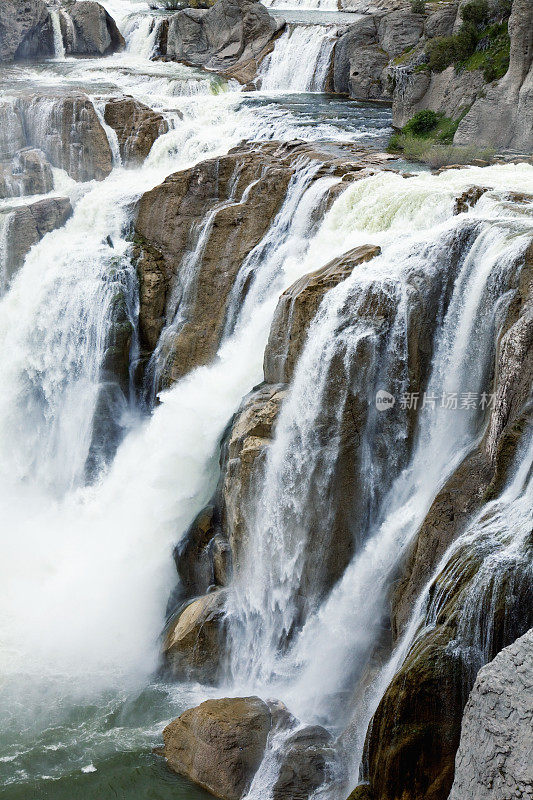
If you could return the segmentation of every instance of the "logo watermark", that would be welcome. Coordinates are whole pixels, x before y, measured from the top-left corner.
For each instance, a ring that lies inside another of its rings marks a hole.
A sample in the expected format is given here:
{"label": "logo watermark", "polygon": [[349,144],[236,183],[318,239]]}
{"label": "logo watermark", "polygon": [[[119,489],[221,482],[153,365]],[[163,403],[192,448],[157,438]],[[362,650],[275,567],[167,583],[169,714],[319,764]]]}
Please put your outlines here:
{"label": "logo watermark", "polygon": [[377,411],[386,411],[392,409],[398,400],[399,407],[403,410],[431,409],[462,410],[490,409],[494,406],[495,394],[483,392],[444,392],[437,394],[430,392],[412,392],[404,393],[398,398],[386,390],[378,390],[375,399]]}

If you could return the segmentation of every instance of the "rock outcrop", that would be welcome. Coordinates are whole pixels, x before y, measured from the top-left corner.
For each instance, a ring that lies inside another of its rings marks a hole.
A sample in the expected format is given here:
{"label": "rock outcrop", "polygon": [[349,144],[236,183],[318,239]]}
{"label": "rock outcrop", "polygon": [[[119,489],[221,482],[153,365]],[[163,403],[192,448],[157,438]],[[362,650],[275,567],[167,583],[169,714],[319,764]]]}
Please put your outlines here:
{"label": "rock outcrop", "polygon": [[22,265],[27,254],[33,245],[40,241],[45,234],[63,225],[72,213],[72,208],[68,198],[47,198],[28,205],[23,205],[12,208],[2,208],[0,217],[3,221],[2,230],[2,237],[5,243],[4,275],[2,276],[6,285]]}
{"label": "rock outcrop", "polygon": [[52,23],[47,6],[42,0],[26,0],[22,2],[18,0],[3,0],[0,4],[0,62],[10,62],[14,60],[50,56],[54,54],[54,43]]}
{"label": "rock outcrop", "polygon": [[393,89],[388,70],[389,65],[404,51],[413,49],[424,35],[424,17],[420,14],[414,14],[405,10],[394,10],[388,13],[377,13],[365,15],[349,27],[348,31],[341,36],[335,45],[333,64],[333,88],[336,93],[345,94],[355,99],[370,100],[391,98]]}
{"label": "rock outcrop", "polygon": [[163,116],[142,103],[130,97],[112,99],[105,105],[104,116],[105,121],[117,134],[122,161],[126,165],[133,165],[142,163],[149,153],[153,144],[158,137],[168,131],[168,124]]}
{"label": "rock outcrop", "polygon": [[224,589],[212,592],[189,603],[170,625],[167,632],[163,652],[166,666],[174,677],[181,679],[191,678],[206,683],[215,683],[220,676],[225,650],[224,621],[224,610],[226,595]]}
{"label": "rock outcrop", "polygon": [[51,166],[42,150],[35,148],[24,147],[18,150],[12,158],[3,163],[0,160],[0,198],[45,194],[53,190],[53,176]]}
{"label": "rock outcrop", "polygon": [[455,144],[467,144],[473,142],[498,148],[510,148],[529,153],[533,152],[533,6],[529,0],[513,0],[512,10],[508,25],[511,42],[509,69],[504,77],[498,82],[487,87],[486,91],[477,98],[469,111],[460,123],[454,138]]}
{"label": "rock outcrop", "polygon": [[168,28],[165,56],[193,66],[200,66],[237,79],[244,83],[252,80],[262,59],[271,49],[273,40],[284,26],[284,22],[274,18],[257,0],[220,0],[210,9],[189,8],[172,15]]}
{"label": "rock outcrop", "polygon": [[231,699],[209,700],[197,707],[187,711],[167,726],[163,732],[164,744],[163,753],[170,768],[177,773],[190,779],[223,800],[239,800],[245,795],[262,760],[272,723],[270,708],[257,697]]}
{"label": "rock outcrop", "polygon": [[94,0],[76,0],[72,2],[66,1],[60,14],[61,30],[66,53],[70,55],[107,55],[122,50],[125,46],[125,42],[115,22],[103,6]]}
{"label": "rock outcrop", "polygon": [[[452,2],[427,17],[424,23],[424,32],[415,47],[406,43],[404,54],[392,60],[388,68],[393,97],[393,124],[400,129],[418,110],[431,109],[459,122],[453,144],[516,150],[529,154],[533,148],[533,8],[528,0],[513,0],[508,26],[510,41],[510,62],[506,74],[498,80],[493,80],[479,69],[460,69],[452,65],[441,71],[432,71],[426,66],[427,56],[424,51],[427,41],[437,37],[444,37],[457,32],[461,23],[461,13],[464,3]],[[489,45],[482,39],[479,45],[480,52]]]}
{"label": "rock outcrop", "polygon": [[52,178],[50,165],[64,170],[76,181],[103,180],[112,171],[112,153],[107,136],[92,102],[85,94],[56,94],[29,95],[23,94],[0,105],[0,193],[10,197],[22,194],[49,192],[52,188]]}
{"label": "rock outcrop", "polygon": [[378,246],[366,245],[354,249],[329,263],[315,272],[305,275],[285,291],[280,298],[273,319],[264,358],[264,375],[266,383],[289,383],[299,356],[303,348],[309,326],[313,319],[326,292],[347,278],[357,266],[377,256],[381,251]]}
{"label": "rock outcrop", "polygon": [[460,743],[456,759],[455,777],[449,800],[502,800],[506,798],[532,798],[533,792],[533,628],[514,643],[500,652],[497,657],[480,671],[468,701],[463,718]]}

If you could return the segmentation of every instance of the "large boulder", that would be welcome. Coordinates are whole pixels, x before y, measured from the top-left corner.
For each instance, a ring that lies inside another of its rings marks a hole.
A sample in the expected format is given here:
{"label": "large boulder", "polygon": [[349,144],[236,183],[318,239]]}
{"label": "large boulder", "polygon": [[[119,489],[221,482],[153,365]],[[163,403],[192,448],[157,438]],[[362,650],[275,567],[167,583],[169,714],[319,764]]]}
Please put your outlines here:
{"label": "large boulder", "polygon": [[19,205],[13,208],[3,208],[0,214],[0,223],[5,249],[3,272],[4,283],[7,284],[22,265],[27,254],[31,248],[43,238],[45,234],[63,225],[72,213],[72,207],[68,198],[49,198],[27,205]]}
{"label": "large boulder", "polygon": [[163,753],[170,768],[175,772],[195,782],[222,800],[239,800],[245,795],[262,760],[272,723],[271,711],[267,705],[257,697],[207,700],[196,708],[188,710],[166,727],[163,732],[164,746]]}
{"label": "large boulder", "polygon": [[168,131],[168,124],[163,116],[142,103],[130,97],[111,99],[106,104],[104,112],[105,121],[117,134],[122,161],[125,165],[142,163],[149,153],[154,142],[158,137]]}
{"label": "large boulder", "polygon": [[215,683],[219,676],[225,648],[225,638],[224,615],[226,596],[226,590],[217,590],[197,599],[187,605],[170,625],[167,632],[163,650],[166,666],[174,677],[181,679],[192,679],[207,683]]}
{"label": "large boulder", "polygon": [[54,41],[52,24],[50,15],[46,5],[42,0],[3,0],[0,4],[0,62],[9,62],[14,60],[50,56],[54,54]]}
{"label": "large boulder", "polygon": [[187,711],[163,730],[164,746],[163,753],[171,770],[188,778],[223,800],[239,800],[246,795],[266,753],[270,735],[283,737],[282,747],[272,754],[272,769],[277,776],[273,781],[272,800],[308,800],[316,790],[332,777],[333,748],[330,734],[320,726],[302,726],[283,704],[275,701],[264,702],[257,697],[207,700],[197,707]]}
{"label": "large boulder", "polygon": [[206,9],[189,8],[175,14],[171,19],[168,30],[166,56],[194,66],[201,66],[238,79],[245,83],[251,80],[256,74],[260,61],[271,49],[273,40],[284,26],[284,22],[274,18],[257,0],[218,0],[212,8]]}
{"label": "large boulder", "polygon": [[66,2],[60,17],[62,34],[66,53],[70,55],[106,55],[122,50],[125,46],[125,42],[115,22],[103,6],[94,0],[76,0],[72,2]]}
{"label": "large boulder", "polygon": [[500,652],[495,659],[480,671],[468,701],[463,718],[460,743],[456,759],[455,776],[449,800],[501,800],[505,798],[531,798],[533,794],[533,628],[511,645]]}

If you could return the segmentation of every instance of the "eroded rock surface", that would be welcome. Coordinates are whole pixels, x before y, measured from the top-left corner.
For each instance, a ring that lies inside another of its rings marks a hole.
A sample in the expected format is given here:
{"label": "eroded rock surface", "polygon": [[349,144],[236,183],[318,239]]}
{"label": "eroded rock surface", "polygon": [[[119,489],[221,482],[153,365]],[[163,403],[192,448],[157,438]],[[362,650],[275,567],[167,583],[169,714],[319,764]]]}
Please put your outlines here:
{"label": "eroded rock surface", "polygon": [[63,169],[76,181],[102,180],[110,174],[112,167],[112,153],[107,137],[92,103],[86,95],[77,93],[55,94],[42,93],[34,95],[22,94],[0,105],[0,191],[9,196],[50,191],[52,182],[50,165]]}
{"label": "eroded rock surface", "polygon": [[480,671],[468,701],[463,718],[460,743],[456,759],[455,777],[449,800],[508,800],[517,797],[526,799],[533,796],[533,628],[498,654],[495,659]]}
{"label": "eroded rock surface", "polygon": [[235,78],[246,84],[256,75],[258,66],[263,57],[270,51],[272,40],[284,26],[284,22],[271,16],[264,6],[254,0],[219,0],[213,7],[208,9],[188,8],[172,16],[168,29],[166,52],[166,56],[194,66],[201,66]]}
{"label": "eroded rock surface", "polygon": [[41,240],[45,234],[63,225],[72,213],[72,208],[68,198],[47,198],[32,204],[3,209],[0,215],[3,219],[2,234],[6,247],[6,256],[4,266],[4,283],[8,283],[23,263],[25,258],[31,247]]}
{"label": "eroded rock surface", "polygon": [[107,55],[122,50],[125,46],[125,42],[114,20],[102,5],[94,0],[76,0],[72,2],[66,0],[60,16],[62,34],[66,53],[70,55]]}
{"label": "eroded rock surface", "polygon": [[175,678],[183,679],[191,678],[206,683],[214,683],[219,676],[224,656],[225,646],[224,623],[224,610],[226,595],[225,590],[217,590],[197,599],[187,605],[168,629],[163,650],[166,664]]}
{"label": "eroded rock surface", "polygon": [[296,363],[305,343],[308,329],[326,292],[347,278],[358,265],[375,257],[381,252],[379,246],[365,245],[354,249],[329,263],[315,272],[306,275],[297,281],[282,294],[278,303],[271,326],[269,338],[264,357],[264,375],[266,383],[290,383]]}
{"label": "eroded rock surface", "polygon": [[0,4],[0,62],[9,62],[26,58],[47,57],[54,54],[54,43],[52,23],[47,6],[42,0],[3,0]]}
{"label": "eroded rock surface", "polygon": [[[368,732],[367,749],[371,789],[376,797],[416,800],[420,797],[446,800],[453,781],[455,756],[459,742],[462,714],[477,669],[525,631],[533,623],[531,590],[527,562],[518,555],[516,563],[511,559],[508,566],[501,565],[494,583],[488,578],[483,586],[474,583],[485,558],[483,549],[469,548],[465,545],[454,551],[445,567],[431,584],[429,602],[438,597],[434,625],[418,638],[383,696]],[[514,456],[530,421],[533,379],[532,244],[519,260],[513,298],[495,346],[495,401],[488,414],[488,426],[481,442],[450,477],[434,502],[409,552],[400,578],[394,588],[391,604],[394,635],[400,636],[411,613],[415,599],[434,573],[443,554],[487,501],[499,495],[508,477]],[[481,613],[480,625],[491,632],[482,643],[459,638],[474,635],[473,628],[464,633],[465,617],[475,605],[469,590],[477,585],[476,603],[488,613]]]}
{"label": "eroded rock surface", "polygon": [[130,97],[112,99],[106,104],[104,114],[105,121],[117,134],[122,160],[125,165],[141,163],[149,153],[153,144],[158,137],[168,131],[168,124],[163,116],[142,103]]}

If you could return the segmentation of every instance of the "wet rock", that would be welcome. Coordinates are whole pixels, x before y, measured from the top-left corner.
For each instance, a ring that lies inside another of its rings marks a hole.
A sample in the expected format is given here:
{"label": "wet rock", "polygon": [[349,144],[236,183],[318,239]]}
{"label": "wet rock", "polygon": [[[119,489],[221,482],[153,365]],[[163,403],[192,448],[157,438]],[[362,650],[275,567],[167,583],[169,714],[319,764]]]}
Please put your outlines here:
{"label": "wet rock", "polygon": [[[28,159],[28,167],[36,162],[38,152],[44,154],[51,165],[66,170],[73,179],[78,181],[103,180],[112,170],[112,155],[108,140],[92,102],[83,94],[55,94],[20,95],[11,102],[11,112],[0,113],[0,144],[3,148],[4,158],[14,158],[20,150],[20,145],[32,148],[34,152],[18,157]],[[16,118],[23,135],[9,136],[4,133],[4,122],[9,123]],[[42,164],[43,158],[39,156]]]}
{"label": "wet rock", "polygon": [[325,783],[332,777],[334,754],[331,737],[327,730],[320,726],[308,726],[298,730],[286,738],[283,743],[283,755],[278,776],[272,790],[273,800],[307,800]]}
{"label": "wet rock", "polygon": [[463,704],[461,670],[458,655],[447,645],[451,639],[451,632],[445,629],[436,636],[425,637],[418,643],[394,678],[382,700],[371,723],[367,736],[367,747],[370,767],[369,776],[373,797],[401,800],[446,800],[453,780],[455,752],[458,746]]}
{"label": "wet rock", "polygon": [[245,398],[234,419],[227,445],[227,457],[224,479],[224,511],[223,524],[231,546],[234,566],[238,570],[247,542],[247,532],[245,514],[261,469],[266,448],[271,440],[273,429],[281,403],[285,394],[284,387],[267,385],[253,392]]}
{"label": "wet rock", "polygon": [[[416,800],[420,797],[446,800],[452,785],[456,750],[459,744],[462,712],[478,669],[530,627],[533,622],[529,560],[519,554],[506,565],[501,565],[493,583],[488,577],[482,586],[474,583],[486,555],[467,545],[457,548],[429,590],[429,602],[437,596],[439,605],[433,610],[434,624],[415,643],[385,693],[366,736],[370,784],[376,797]],[[434,572],[445,550],[464,530],[477,511],[503,489],[516,451],[530,422],[533,379],[533,244],[517,261],[517,275],[513,298],[497,343],[494,373],[496,394],[485,434],[479,446],[465,459],[437,496],[412,546],[404,576],[395,587],[392,601],[394,634],[399,637],[412,610],[415,598]],[[477,609],[480,641],[474,627],[461,627],[471,608]]]}
{"label": "wet rock", "polygon": [[495,659],[480,671],[466,707],[462,723],[461,738],[456,760],[455,776],[449,800],[500,800],[505,797],[531,798],[533,794],[533,739],[531,733],[533,701],[533,628],[511,645],[500,652]]}
{"label": "wet rock", "polygon": [[72,55],[107,55],[122,50],[125,46],[125,42],[114,20],[100,3],[90,0],[77,0],[73,2],[64,2],[65,11],[61,15],[61,28],[67,54]]}
{"label": "wet rock", "polygon": [[[216,353],[229,308],[230,294],[238,271],[246,256],[262,239],[283,201],[292,172],[291,159],[276,158],[266,150],[254,153],[251,148],[237,149],[225,156],[201,163],[190,169],[170,176],[160,185],[141,197],[136,225],[139,248],[137,265],[140,281],[140,333],[142,346],[148,354],[154,349],[164,324],[172,319],[177,309],[167,305],[177,287],[187,283],[187,269],[194,268],[194,293],[181,291],[180,311],[184,316],[184,323],[169,343],[162,385],[169,385],[197,366],[208,363]],[[214,214],[208,238],[194,257],[202,225],[207,223],[209,211]],[[193,267],[187,260],[193,256]]]}
{"label": "wet rock", "polygon": [[46,194],[52,191],[54,182],[51,167],[44,153],[36,148],[22,148],[9,163],[0,164],[0,197],[5,198],[10,197],[31,195]]}
{"label": "wet rock", "polygon": [[172,770],[198,784],[223,800],[239,800],[245,795],[262,760],[271,726],[271,713],[267,705],[257,697],[207,700],[196,708],[187,711],[167,726],[163,732],[165,757]]}
{"label": "wet rock", "polygon": [[365,245],[354,249],[329,263],[315,272],[303,276],[281,295],[273,319],[264,359],[264,375],[267,383],[287,383],[291,380],[293,371],[306,339],[308,329],[318,310],[320,304],[326,292],[347,278],[358,265],[380,254],[381,249],[373,245]]}
{"label": "wet rock", "polygon": [[4,226],[2,232],[6,245],[7,256],[4,265],[4,282],[8,283],[22,265],[29,250],[42,239],[45,234],[63,225],[72,214],[72,208],[68,198],[47,198],[29,205],[17,206],[11,209],[2,209],[0,216],[4,218]]}
{"label": "wet rock", "polygon": [[45,3],[40,0],[3,0],[0,4],[0,62],[10,62],[15,60],[50,56],[54,54],[54,44],[52,24],[49,12]]}
{"label": "wet rock", "polygon": [[164,117],[147,106],[129,97],[111,100],[106,104],[104,114],[105,122],[117,133],[122,161],[125,165],[142,163],[149,153],[154,142],[158,137],[168,131],[168,125]]}
{"label": "wet rock", "polygon": [[201,66],[238,79],[243,83],[247,83],[255,77],[259,63],[269,50],[272,40],[284,26],[284,22],[271,16],[262,5],[254,0],[220,0],[209,10],[190,8],[176,13],[171,19],[168,31],[166,56],[194,66]]}
{"label": "wet rock", "polygon": [[488,190],[487,188],[483,187],[473,186],[463,192],[456,200],[454,206],[454,214],[466,213],[470,209],[474,207],[478,201]]}
{"label": "wet rock", "polygon": [[175,678],[197,680],[204,683],[215,683],[220,674],[225,652],[225,639],[224,612],[226,597],[226,590],[217,590],[195,600],[186,607],[169,626],[166,636],[163,651],[166,666]]}
{"label": "wet rock", "polygon": [[228,582],[231,572],[231,553],[228,542],[223,534],[220,519],[220,511],[216,505],[212,504],[203,509],[193,522],[174,551],[174,559],[180,580],[179,597],[183,599],[205,594],[211,586],[225,586]]}

